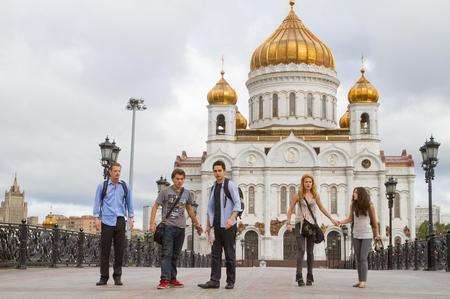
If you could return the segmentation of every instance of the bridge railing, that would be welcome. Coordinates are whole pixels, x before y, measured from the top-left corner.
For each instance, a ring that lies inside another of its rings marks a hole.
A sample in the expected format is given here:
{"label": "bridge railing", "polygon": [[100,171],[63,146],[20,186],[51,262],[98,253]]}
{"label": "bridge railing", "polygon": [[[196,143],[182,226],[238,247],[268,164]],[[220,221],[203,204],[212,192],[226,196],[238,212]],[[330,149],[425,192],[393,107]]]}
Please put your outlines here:
{"label": "bridge railing", "polygon": [[[42,266],[46,267],[69,266],[79,267],[88,266],[98,266],[100,261],[100,235],[85,233],[82,229],[78,232],[60,229],[56,226],[51,229],[38,226],[27,225],[25,221],[20,224],[0,223],[0,267],[16,267],[20,269],[25,269],[29,266]],[[153,234],[147,234],[143,236],[126,240],[123,266],[155,267],[159,267],[161,260],[161,247],[153,241]],[[177,265],[181,267],[210,267],[210,256],[197,254],[185,250],[181,254]],[[115,249],[111,248],[111,262],[112,264]]]}
{"label": "bridge railing", "polygon": [[[450,273],[450,231],[445,235],[435,236],[431,242],[430,239],[424,240],[420,240],[416,239],[412,242],[407,241],[403,244],[398,244],[392,247],[392,270],[444,270]],[[374,270],[389,270],[389,250],[386,248],[378,251],[373,251],[369,253],[368,258],[369,269]],[[345,266],[348,269],[354,268],[355,264],[354,258],[352,256]],[[430,251],[432,255],[430,258],[431,260],[432,268],[429,269],[428,264],[428,254]]]}

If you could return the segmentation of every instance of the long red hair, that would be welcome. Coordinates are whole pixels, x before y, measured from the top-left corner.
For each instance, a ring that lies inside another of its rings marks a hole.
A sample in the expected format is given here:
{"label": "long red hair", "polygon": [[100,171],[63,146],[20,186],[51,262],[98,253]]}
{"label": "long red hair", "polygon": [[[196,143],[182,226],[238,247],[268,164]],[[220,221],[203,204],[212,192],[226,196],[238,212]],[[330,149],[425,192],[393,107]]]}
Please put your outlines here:
{"label": "long red hair", "polygon": [[311,179],[312,181],[311,193],[312,193],[314,199],[318,198],[318,195],[315,181],[312,175],[308,174],[306,174],[302,176],[301,181],[300,188],[298,193],[299,199],[300,200],[305,197],[307,191],[304,186],[304,183],[307,178]]}

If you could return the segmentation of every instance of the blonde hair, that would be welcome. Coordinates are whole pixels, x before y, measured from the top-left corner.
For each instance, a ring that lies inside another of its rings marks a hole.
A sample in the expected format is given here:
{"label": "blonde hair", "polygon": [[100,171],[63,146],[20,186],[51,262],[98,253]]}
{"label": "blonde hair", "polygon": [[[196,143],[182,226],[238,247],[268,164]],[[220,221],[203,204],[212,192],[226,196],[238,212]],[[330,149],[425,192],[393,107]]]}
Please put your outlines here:
{"label": "blonde hair", "polygon": [[307,178],[311,179],[312,181],[311,193],[312,193],[314,199],[317,199],[318,197],[317,189],[316,186],[315,181],[312,175],[308,174],[304,174],[301,179],[300,188],[298,193],[299,199],[300,200],[305,197],[307,191],[306,190],[304,186],[304,183]]}

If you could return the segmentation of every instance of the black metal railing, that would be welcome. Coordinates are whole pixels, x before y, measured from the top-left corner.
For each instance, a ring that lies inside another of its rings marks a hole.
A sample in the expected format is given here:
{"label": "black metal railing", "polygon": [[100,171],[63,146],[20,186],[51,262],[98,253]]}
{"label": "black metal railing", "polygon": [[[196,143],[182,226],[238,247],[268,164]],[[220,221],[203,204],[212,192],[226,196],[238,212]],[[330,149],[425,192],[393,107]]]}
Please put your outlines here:
{"label": "black metal railing", "polygon": [[[450,231],[445,235],[437,236],[432,240],[433,247],[432,251],[433,269],[428,269],[428,248],[430,240],[419,240],[417,239],[412,242],[407,241],[403,244],[398,244],[393,247],[392,262],[392,269],[397,270],[444,270],[450,273]],[[389,269],[388,264],[388,249],[387,248],[377,251],[373,251],[369,253],[368,258],[369,269],[374,270],[385,270]],[[354,257],[350,257],[350,259],[345,266],[346,269],[352,269],[355,265]]]}
{"label": "black metal railing", "polygon": [[[29,266],[42,266],[47,267],[70,266],[78,267],[89,266],[98,266],[100,257],[100,235],[84,233],[82,229],[78,232],[60,229],[56,226],[51,229],[38,226],[27,225],[23,220],[22,224],[0,223],[0,267],[16,267],[20,269],[25,269]],[[159,267],[161,258],[161,247],[153,241],[153,235],[146,234],[142,237],[133,238],[126,241],[124,257],[124,266],[151,267]],[[210,267],[210,256],[197,254],[193,258],[193,252],[184,250],[181,254],[177,265],[181,267]],[[112,247],[111,262],[114,254]]]}

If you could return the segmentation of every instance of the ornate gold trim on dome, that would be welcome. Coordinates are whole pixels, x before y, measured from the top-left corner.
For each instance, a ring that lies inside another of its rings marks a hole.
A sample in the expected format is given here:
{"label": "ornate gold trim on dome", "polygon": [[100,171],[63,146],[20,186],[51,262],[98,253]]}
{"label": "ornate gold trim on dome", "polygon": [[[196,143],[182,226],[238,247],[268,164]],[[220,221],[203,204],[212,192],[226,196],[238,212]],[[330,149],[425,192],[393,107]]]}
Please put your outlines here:
{"label": "ornate gold trim on dome", "polygon": [[319,66],[323,66],[334,70],[335,66],[334,58],[331,50],[310,31],[297,16],[293,8],[295,1],[290,1],[291,8],[288,15],[274,33],[255,50],[252,56],[251,63],[251,70],[253,71],[261,67],[272,65],[295,63],[296,64],[313,64]]}
{"label": "ornate gold trim on dome", "polygon": [[240,130],[248,128],[247,127],[247,121],[245,117],[237,110],[236,113],[236,129]]}
{"label": "ornate gold trim on dome", "polygon": [[377,89],[366,79],[365,74],[365,70],[363,67],[361,70],[361,76],[356,83],[350,90],[348,94],[348,99],[350,103],[378,103],[379,95]]}
{"label": "ornate gold trim on dome", "polygon": [[224,78],[224,71],[221,71],[221,78],[211,90],[207,93],[207,99],[210,105],[235,105],[237,102],[237,95],[235,91]]}
{"label": "ornate gold trim on dome", "polygon": [[348,129],[350,126],[350,113],[348,109],[341,117],[339,122],[340,128]]}

